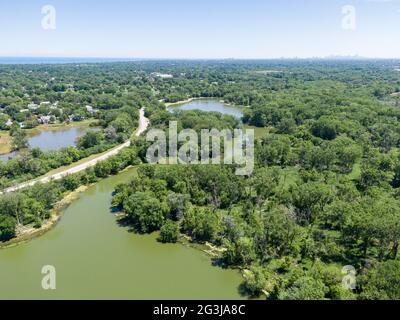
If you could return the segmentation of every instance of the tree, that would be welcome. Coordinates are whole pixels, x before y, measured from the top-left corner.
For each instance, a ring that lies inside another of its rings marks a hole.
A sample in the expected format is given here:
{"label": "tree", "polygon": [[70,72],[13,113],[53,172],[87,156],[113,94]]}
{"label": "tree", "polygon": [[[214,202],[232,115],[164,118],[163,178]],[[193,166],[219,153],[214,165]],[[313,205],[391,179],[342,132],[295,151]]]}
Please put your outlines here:
{"label": "tree", "polygon": [[190,207],[187,211],[185,215],[184,222],[184,227],[185,231],[189,232],[196,240],[203,241],[210,241],[215,239],[217,232],[219,228],[219,221],[217,216],[215,212],[211,208],[207,207]]}
{"label": "tree", "polygon": [[341,172],[347,173],[351,171],[353,167],[357,160],[361,157],[362,153],[361,147],[357,145],[354,141],[349,138],[340,136],[333,141],[333,148],[336,155],[336,164],[339,168]]}
{"label": "tree", "polygon": [[265,290],[267,285],[267,281],[263,270],[260,266],[253,266],[243,274],[245,279],[243,283],[243,286],[246,292],[250,295],[256,297],[261,295],[263,291],[264,290]]}
{"label": "tree", "polygon": [[113,142],[117,140],[118,137],[116,129],[112,126],[108,126],[105,130],[105,136],[107,140],[113,141]]}
{"label": "tree", "polygon": [[62,184],[66,190],[72,191],[78,188],[80,184],[80,177],[76,175],[66,175],[62,180]]}
{"label": "tree", "polygon": [[226,240],[225,243],[226,250],[223,254],[223,258],[226,263],[230,265],[249,265],[256,260],[256,255],[254,249],[254,240],[248,237],[239,237],[237,240],[233,241]]}
{"label": "tree", "polygon": [[328,292],[328,288],[325,285],[321,280],[310,277],[305,276],[299,278],[280,295],[279,298],[281,300],[320,300],[325,298],[325,294]]}
{"label": "tree", "polygon": [[0,241],[7,241],[15,237],[16,233],[15,231],[16,227],[16,222],[15,218],[9,216],[1,215],[0,216]]}
{"label": "tree", "polygon": [[400,300],[400,261],[396,260],[390,260],[388,261],[379,263],[376,267],[370,270],[364,275],[360,276],[358,279],[358,283],[359,287],[362,291],[360,295],[360,299],[375,300]]}
{"label": "tree", "polygon": [[265,168],[261,168],[256,171],[251,179],[252,180],[250,184],[253,189],[255,190],[256,194],[256,201],[260,208],[260,210],[262,206],[267,199],[275,194],[276,190],[279,185],[280,181],[280,171],[277,169]]}
{"label": "tree", "polygon": [[387,258],[395,259],[397,257],[400,238],[400,206],[399,201],[388,196],[384,196],[380,198],[375,198],[365,197],[359,200],[354,209],[348,212],[348,217],[344,226],[343,233],[344,238],[351,243],[357,244],[360,243],[360,248],[357,250],[365,259],[368,255],[368,250],[372,245],[377,251],[377,258],[380,260]]}
{"label": "tree", "polygon": [[18,150],[26,148],[29,146],[27,137],[26,132],[20,129],[18,130],[12,134],[12,143],[15,150]]}
{"label": "tree", "polygon": [[102,178],[104,178],[110,175],[112,170],[111,165],[109,161],[105,160],[106,161],[99,161],[94,167],[94,171],[96,176]]}
{"label": "tree", "polygon": [[103,136],[101,132],[92,131],[88,131],[84,136],[79,139],[78,143],[78,147],[82,149],[87,149],[95,146],[100,144],[102,140]]}
{"label": "tree", "polygon": [[255,240],[256,244],[256,251],[261,258],[289,256],[290,255],[295,256],[299,249],[297,241],[300,234],[299,228],[295,222],[284,209],[276,208],[263,214],[263,229],[261,233],[257,235]]}
{"label": "tree", "polygon": [[167,201],[170,209],[170,214],[172,219],[177,220],[183,219],[189,199],[189,195],[182,194],[178,193],[170,192],[167,197]]}
{"label": "tree", "polygon": [[159,242],[160,241],[164,243],[176,243],[178,239],[180,234],[178,225],[173,221],[169,220],[167,220],[163,225],[160,230]]}
{"label": "tree", "polygon": [[331,140],[335,139],[339,132],[339,125],[336,119],[327,117],[322,117],[316,121],[312,126],[311,130],[312,134],[316,136],[325,140]]}
{"label": "tree", "polygon": [[299,222],[303,224],[307,224],[312,223],[319,213],[323,211],[324,206],[328,204],[332,201],[334,197],[334,193],[331,187],[323,183],[319,182],[309,182],[304,184],[297,186],[291,189],[292,198],[292,202],[296,209],[296,215]]}
{"label": "tree", "polygon": [[18,224],[22,224],[24,220],[25,211],[25,207],[27,198],[25,194],[13,192],[0,196],[0,215],[8,215],[13,216],[16,220]]}
{"label": "tree", "polygon": [[162,203],[149,192],[137,192],[131,195],[130,195],[128,199],[124,201],[123,208],[126,213],[131,220],[136,230],[143,233],[147,233],[155,231],[160,229],[165,219],[165,215],[167,211],[167,206]]}

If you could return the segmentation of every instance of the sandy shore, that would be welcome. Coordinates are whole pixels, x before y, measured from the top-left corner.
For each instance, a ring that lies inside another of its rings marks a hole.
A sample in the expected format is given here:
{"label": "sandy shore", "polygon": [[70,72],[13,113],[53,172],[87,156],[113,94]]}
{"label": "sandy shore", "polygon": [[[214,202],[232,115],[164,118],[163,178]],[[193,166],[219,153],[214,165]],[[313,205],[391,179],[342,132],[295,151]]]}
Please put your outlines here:
{"label": "sandy shore", "polygon": [[176,102],[170,103],[165,103],[166,108],[167,108],[178,105],[192,102],[193,100],[202,99],[200,98],[190,98],[188,99]]}

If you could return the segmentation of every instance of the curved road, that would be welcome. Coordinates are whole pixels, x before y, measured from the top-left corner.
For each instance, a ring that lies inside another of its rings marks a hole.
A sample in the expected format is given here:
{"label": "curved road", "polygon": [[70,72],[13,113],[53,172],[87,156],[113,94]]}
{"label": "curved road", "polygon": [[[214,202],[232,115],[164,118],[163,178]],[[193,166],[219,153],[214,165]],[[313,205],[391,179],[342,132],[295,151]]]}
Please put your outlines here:
{"label": "curved road", "polygon": [[[44,178],[32,181],[25,182],[13,187],[8,188],[3,191],[5,192],[0,192],[0,194],[14,192],[22,189],[28,187],[32,186],[38,183],[46,183],[52,180],[58,180],[68,175],[72,174],[77,173],[86,169],[93,166],[100,161],[106,160],[108,158],[119,153],[124,147],[129,147],[131,143],[129,138],[129,140],[104,154],[93,159],[63,171]],[[139,126],[135,134],[136,136],[140,136],[147,128],[149,124],[149,120],[144,116],[144,107],[138,112],[140,113],[139,122]]]}

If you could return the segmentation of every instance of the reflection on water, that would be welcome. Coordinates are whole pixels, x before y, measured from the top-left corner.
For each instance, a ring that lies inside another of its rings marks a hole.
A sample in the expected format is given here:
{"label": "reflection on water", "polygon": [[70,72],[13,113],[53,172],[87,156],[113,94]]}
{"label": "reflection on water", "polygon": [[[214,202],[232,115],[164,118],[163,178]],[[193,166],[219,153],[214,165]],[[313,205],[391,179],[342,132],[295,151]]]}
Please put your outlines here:
{"label": "reflection on water", "polygon": [[219,112],[223,114],[231,115],[237,118],[240,118],[244,115],[240,107],[228,105],[218,100],[214,99],[197,99],[190,102],[172,106],[168,109],[172,112],[175,110],[199,110],[207,112],[213,112],[211,111]]}
{"label": "reflection on water", "polygon": [[[73,127],[71,128],[60,129],[54,130],[46,130],[42,131],[38,134],[28,138],[29,146],[31,148],[35,148],[37,147],[44,151],[60,150],[59,149],[71,146],[75,146],[77,139],[85,134],[88,130],[87,128],[77,127]],[[0,155],[0,160],[8,160],[17,156],[17,152],[11,152],[11,153]]]}

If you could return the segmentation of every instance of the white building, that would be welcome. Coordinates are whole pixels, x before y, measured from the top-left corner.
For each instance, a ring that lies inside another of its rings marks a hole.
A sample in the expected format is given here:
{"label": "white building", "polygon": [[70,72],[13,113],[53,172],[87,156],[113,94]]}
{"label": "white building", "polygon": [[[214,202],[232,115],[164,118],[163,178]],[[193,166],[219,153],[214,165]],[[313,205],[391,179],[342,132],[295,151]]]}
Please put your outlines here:
{"label": "white building", "polygon": [[92,106],[87,105],[86,107],[86,111],[92,114],[96,113],[97,111],[98,113],[98,110],[93,108]]}
{"label": "white building", "polygon": [[34,103],[29,103],[31,104],[28,104],[27,108],[30,110],[36,110],[38,107],[38,105]]}
{"label": "white building", "polygon": [[6,123],[6,126],[10,127],[13,123],[11,119],[8,119]]}
{"label": "white building", "polygon": [[39,119],[39,123],[44,124],[49,124],[50,122],[51,116],[41,116]]}
{"label": "white building", "polygon": [[164,79],[169,79],[173,78],[173,75],[169,74],[165,74],[156,72],[157,73],[152,73],[153,76],[158,77]]}

